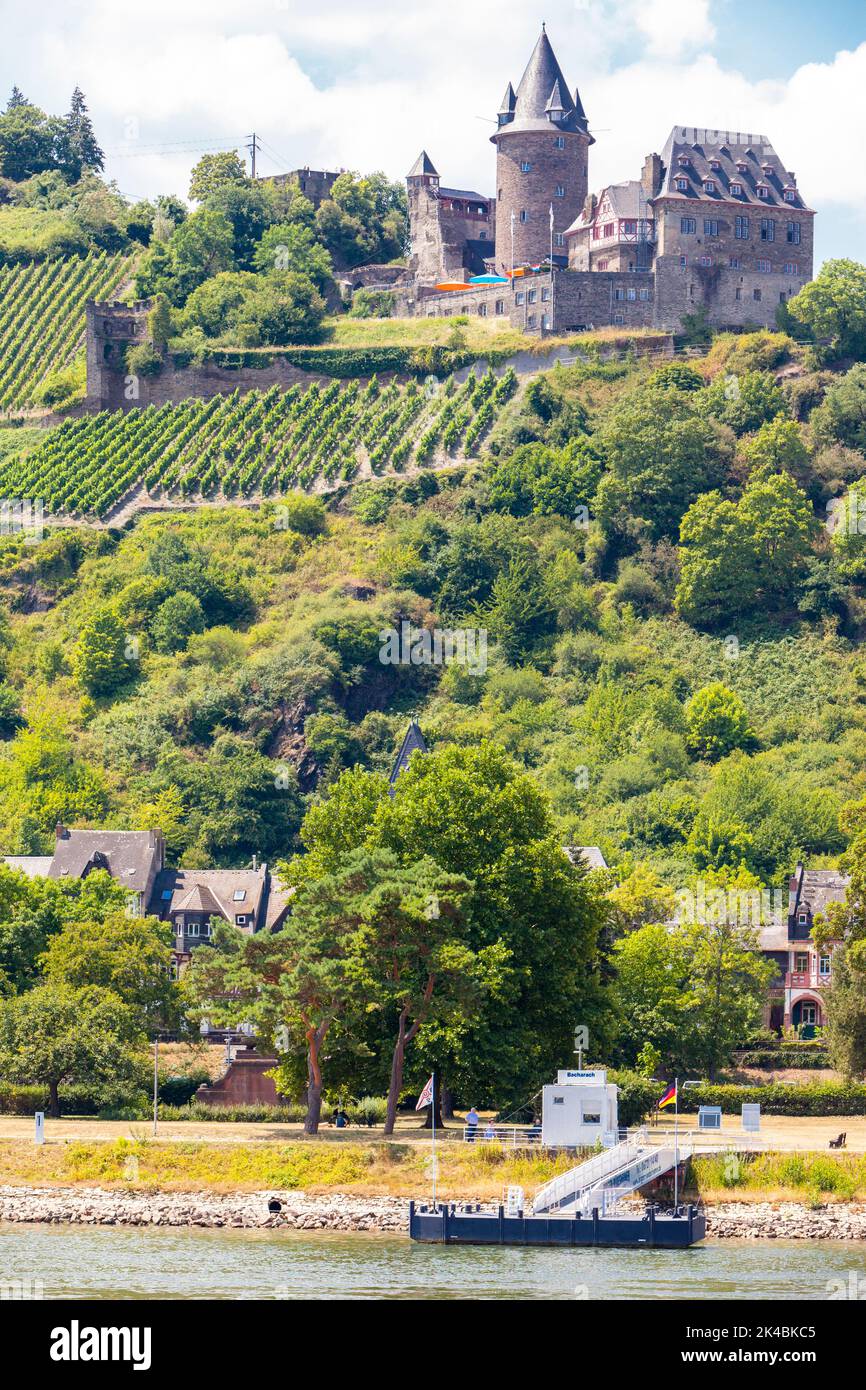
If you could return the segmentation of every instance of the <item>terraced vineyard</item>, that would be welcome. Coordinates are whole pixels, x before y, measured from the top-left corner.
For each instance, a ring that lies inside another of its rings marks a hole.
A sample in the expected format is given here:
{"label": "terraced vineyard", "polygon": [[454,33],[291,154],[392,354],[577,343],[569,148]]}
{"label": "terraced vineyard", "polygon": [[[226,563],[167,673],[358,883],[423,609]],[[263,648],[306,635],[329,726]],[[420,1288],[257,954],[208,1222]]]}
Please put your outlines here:
{"label": "terraced vineyard", "polygon": [[85,327],[85,304],[88,299],[107,299],[128,276],[129,256],[98,252],[81,256],[0,268],[0,410],[18,409],[33,405],[36,388],[47,375],[69,365],[82,341]]}
{"label": "terraced vineyard", "polygon": [[273,496],[294,488],[310,489],[320,480],[330,484],[353,478],[365,464],[376,474],[475,451],[516,388],[518,379],[511,368],[498,379],[492,371],[458,385],[451,377],[442,384],[334,382],[328,385],[232,394],[127,412],[107,412],[64,422],[34,452],[0,466],[0,497],[41,499],[47,513],[103,517],[140,484],[153,497],[195,498]]}

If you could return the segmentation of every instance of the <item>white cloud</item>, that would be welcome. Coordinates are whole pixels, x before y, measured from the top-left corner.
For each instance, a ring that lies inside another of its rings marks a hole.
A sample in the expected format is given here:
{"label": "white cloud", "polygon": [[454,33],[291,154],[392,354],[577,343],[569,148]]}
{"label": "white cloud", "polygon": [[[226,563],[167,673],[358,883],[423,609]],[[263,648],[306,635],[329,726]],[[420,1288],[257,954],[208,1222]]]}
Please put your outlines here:
{"label": "white cloud", "polygon": [[[101,140],[112,154],[108,170],[126,193],[185,192],[189,168],[197,156],[177,144],[240,144],[254,126],[267,143],[262,170],[305,164],[382,169],[401,177],[424,145],[449,182],[492,190],[494,183],[493,118],[507,80],[517,83],[544,16],[568,81],[578,84],[597,139],[591,155],[591,185],[635,176],[647,151],[660,148],[674,122],[752,130],[768,135],[812,202],[866,218],[866,164],[853,147],[856,134],[866,128],[866,44],[829,62],[806,64],[785,81],[756,82],[721,66],[711,52],[718,0],[478,0],[471,6],[461,0],[321,0],[317,7],[300,0],[154,0],[132,10],[111,0],[43,0],[38,24],[20,5],[4,22],[7,55],[16,55],[7,76],[49,109],[62,109],[76,80],[86,92]],[[130,118],[138,123],[138,141],[126,141]],[[622,53],[640,56],[623,67]]]}

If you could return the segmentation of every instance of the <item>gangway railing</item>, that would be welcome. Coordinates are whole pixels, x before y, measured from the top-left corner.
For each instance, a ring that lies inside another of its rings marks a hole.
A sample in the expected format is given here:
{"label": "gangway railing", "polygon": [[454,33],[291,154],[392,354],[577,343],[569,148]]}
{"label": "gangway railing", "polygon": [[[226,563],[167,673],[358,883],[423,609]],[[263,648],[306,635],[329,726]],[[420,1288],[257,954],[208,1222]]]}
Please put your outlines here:
{"label": "gangway railing", "polygon": [[662,1142],[647,1139],[646,1130],[639,1130],[618,1144],[552,1179],[539,1190],[532,1205],[536,1212],[550,1211],[566,1207],[587,1211],[599,1203],[602,1194],[611,1191],[624,1196],[659,1177],[690,1158],[692,1151],[691,1134],[667,1134]]}

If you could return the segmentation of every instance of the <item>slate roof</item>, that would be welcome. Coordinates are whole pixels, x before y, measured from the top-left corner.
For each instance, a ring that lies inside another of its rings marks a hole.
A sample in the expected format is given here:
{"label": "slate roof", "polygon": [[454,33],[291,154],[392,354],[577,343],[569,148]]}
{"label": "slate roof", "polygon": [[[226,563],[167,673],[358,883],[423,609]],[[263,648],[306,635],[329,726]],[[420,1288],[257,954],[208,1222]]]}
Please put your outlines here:
{"label": "slate roof", "polygon": [[[501,122],[494,141],[503,133],[537,131],[581,132],[588,135],[586,116],[577,89],[572,95],[544,28],[543,28],[511,103],[512,90],[510,83],[499,114]],[[561,121],[552,121],[548,114],[557,107],[564,110],[566,114]],[[512,112],[512,119],[505,119]]]}
{"label": "slate roof", "polygon": [[412,754],[417,750],[426,755],[429,751],[420,728],[416,720],[412,719],[409,725],[394,763],[389,779],[389,786],[390,794],[393,795],[396,782],[399,775],[407,767]]}
{"label": "slate roof", "polygon": [[565,852],[573,863],[581,862],[589,869],[599,869],[608,867],[599,846],[565,846]]}
{"label": "slate roof", "polygon": [[3,863],[11,869],[21,871],[29,878],[47,877],[52,861],[52,856],[3,856]]}
{"label": "slate roof", "polygon": [[81,878],[90,868],[104,868],[123,886],[133,892],[145,892],[161,858],[161,847],[157,831],[112,831],[71,829],[58,834],[48,876],[54,879],[69,878]]}
{"label": "slate roof", "polygon": [[[786,170],[768,138],[764,135],[677,125],[671,132],[661,154],[663,170],[661,189],[655,196],[702,202],[733,202],[750,208],[807,209],[791,172]],[[681,191],[674,186],[676,178],[685,178],[689,188]],[[707,192],[704,188],[705,179],[715,181],[715,192]],[[756,190],[760,183],[768,189],[767,198],[759,197]],[[740,194],[730,193],[731,183],[740,185],[744,191]],[[787,190],[795,195],[792,201],[786,201],[783,193]],[[717,162],[718,168],[711,168],[710,160]],[[680,164],[681,157],[687,158],[688,164]]]}
{"label": "slate roof", "polygon": [[587,220],[584,209],[566,231],[566,235],[585,229],[599,219],[599,210],[605,198],[609,200],[611,207],[611,215],[617,219],[653,219],[653,209],[648,203],[639,180],[629,180],[610,185],[602,189],[598,196],[594,214]]}
{"label": "slate roof", "polygon": [[850,880],[836,869],[822,870],[809,870],[798,864],[789,884],[789,914],[793,916],[800,906],[807,906],[813,919],[819,913],[823,913],[831,903],[844,901]]}
{"label": "slate roof", "polygon": [[425,175],[439,178],[438,173],[425,149],[422,151],[409,173],[406,177],[412,177]]}
{"label": "slate roof", "polygon": [[440,186],[439,191],[441,198],[458,198],[466,201],[477,202],[484,204],[490,204],[491,198],[474,191],[450,188]]}
{"label": "slate roof", "polygon": [[[220,916],[234,925],[236,914],[252,918],[249,929],[271,929],[285,913],[289,896],[275,882],[265,864],[256,869],[165,869],[158,875],[151,898],[150,911],[164,919],[187,913],[196,913]],[[245,895],[236,901],[235,894],[241,892]]]}

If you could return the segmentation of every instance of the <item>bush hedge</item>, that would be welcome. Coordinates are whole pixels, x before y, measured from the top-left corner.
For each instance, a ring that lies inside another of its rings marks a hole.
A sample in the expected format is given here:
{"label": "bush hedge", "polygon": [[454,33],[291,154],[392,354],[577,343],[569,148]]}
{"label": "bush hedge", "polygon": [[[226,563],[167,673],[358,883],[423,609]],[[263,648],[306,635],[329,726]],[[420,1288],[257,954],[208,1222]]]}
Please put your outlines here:
{"label": "bush hedge", "polygon": [[806,1117],[866,1115],[866,1085],[851,1082],[811,1083],[803,1085],[772,1084],[753,1086],[703,1084],[680,1091],[680,1113],[695,1113],[701,1105],[720,1106],[724,1113],[738,1113],[743,1103],[759,1103],[764,1114]]}
{"label": "bush hedge", "polygon": [[831,1065],[826,1048],[810,1048],[793,1046],[767,1050],[762,1049],[739,1053],[736,1057],[736,1066],[770,1070],[776,1070],[784,1068],[815,1069],[826,1069]]}

